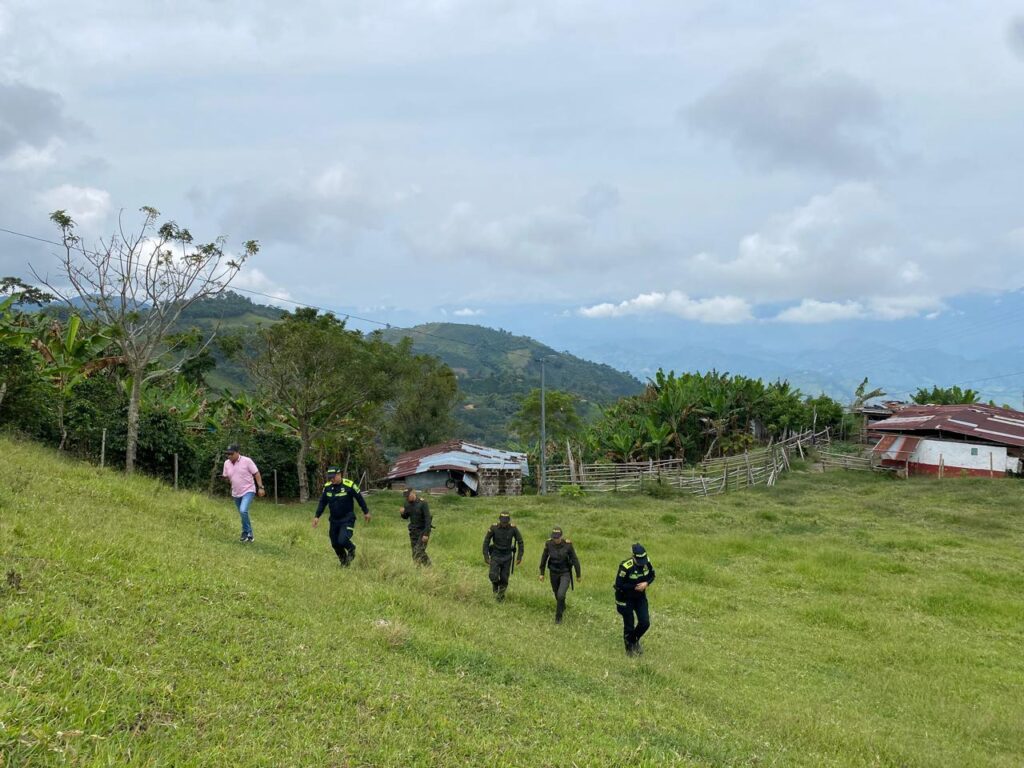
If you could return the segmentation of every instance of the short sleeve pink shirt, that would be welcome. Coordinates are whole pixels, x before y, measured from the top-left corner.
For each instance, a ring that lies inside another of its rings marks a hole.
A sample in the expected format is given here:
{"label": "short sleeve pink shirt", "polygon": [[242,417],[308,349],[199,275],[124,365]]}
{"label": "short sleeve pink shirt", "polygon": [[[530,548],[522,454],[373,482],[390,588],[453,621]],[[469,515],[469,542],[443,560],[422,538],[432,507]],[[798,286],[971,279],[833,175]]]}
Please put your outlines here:
{"label": "short sleeve pink shirt", "polygon": [[229,459],[225,461],[222,476],[230,479],[232,497],[237,498],[242,497],[247,493],[256,491],[254,475],[260,471],[250,457],[240,456],[237,462],[233,462]]}

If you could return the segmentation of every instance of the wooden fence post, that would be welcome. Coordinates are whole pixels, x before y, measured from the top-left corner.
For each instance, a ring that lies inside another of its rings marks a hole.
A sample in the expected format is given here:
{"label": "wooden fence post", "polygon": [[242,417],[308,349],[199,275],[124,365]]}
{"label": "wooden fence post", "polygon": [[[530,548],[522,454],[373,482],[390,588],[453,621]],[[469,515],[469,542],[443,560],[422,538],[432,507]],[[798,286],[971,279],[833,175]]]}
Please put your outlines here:
{"label": "wooden fence post", "polygon": [[174,490],[178,490],[179,463],[179,458],[177,452],[174,455]]}
{"label": "wooden fence post", "polygon": [[274,492],[274,499],[275,505],[278,505],[278,474],[276,469],[273,470]]}
{"label": "wooden fence post", "polygon": [[101,446],[100,467],[103,468],[105,464],[105,447],[106,443],[107,429],[103,427],[101,441]]}
{"label": "wooden fence post", "polygon": [[990,479],[994,479],[994,459],[993,454],[990,450]]}

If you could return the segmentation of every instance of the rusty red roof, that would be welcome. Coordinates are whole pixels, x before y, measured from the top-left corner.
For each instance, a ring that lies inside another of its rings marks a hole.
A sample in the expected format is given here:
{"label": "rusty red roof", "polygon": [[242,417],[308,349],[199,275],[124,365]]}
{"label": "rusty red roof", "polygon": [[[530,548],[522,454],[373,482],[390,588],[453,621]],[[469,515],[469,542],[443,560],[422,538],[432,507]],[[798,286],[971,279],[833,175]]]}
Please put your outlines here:
{"label": "rusty red roof", "polygon": [[971,437],[984,442],[1024,447],[1024,413],[1010,409],[978,404],[965,405],[917,405],[904,407],[894,416],[871,425],[870,430],[905,433],[945,432]]}
{"label": "rusty red roof", "polygon": [[481,467],[490,468],[521,469],[524,475],[529,475],[527,456],[522,453],[486,447],[461,440],[451,440],[446,442],[404,453],[399,456],[389,470],[386,479],[392,480],[430,471],[458,471],[474,473]]}

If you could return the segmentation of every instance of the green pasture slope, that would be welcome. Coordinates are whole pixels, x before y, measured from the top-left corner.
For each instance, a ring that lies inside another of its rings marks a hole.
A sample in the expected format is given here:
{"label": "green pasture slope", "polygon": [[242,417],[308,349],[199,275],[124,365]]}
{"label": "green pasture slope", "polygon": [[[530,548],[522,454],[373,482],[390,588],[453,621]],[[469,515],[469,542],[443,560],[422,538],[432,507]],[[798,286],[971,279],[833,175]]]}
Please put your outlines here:
{"label": "green pasture slope", "polygon": [[[311,508],[255,506],[255,546],[237,544],[237,520],[231,502],[171,491],[149,478],[130,479],[70,461],[38,447],[0,438],[0,567],[0,700],[0,765],[14,766],[1021,766],[1024,756],[1024,485],[1011,481],[897,481],[860,474],[792,475],[779,486],[710,499],[663,500],[629,497],[435,501],[434,569],[414,568],[394,494],[372,496],[375,519],[357,527],[358,563],[347,571],[337,567],[324,530],[310,530]],[[610,589],[615,566],[635,538],[645,543],[660,574],[651,592],[654,625],[641,660],[624,657]],[[579,547],[584,570],[563,626],[554,626],[549,589],[535,578],[540,545],[553,522],[563,525]],[[493,603],[479,549],[486,525],[508,506],[526,535],[528,553],[504,605]]]}

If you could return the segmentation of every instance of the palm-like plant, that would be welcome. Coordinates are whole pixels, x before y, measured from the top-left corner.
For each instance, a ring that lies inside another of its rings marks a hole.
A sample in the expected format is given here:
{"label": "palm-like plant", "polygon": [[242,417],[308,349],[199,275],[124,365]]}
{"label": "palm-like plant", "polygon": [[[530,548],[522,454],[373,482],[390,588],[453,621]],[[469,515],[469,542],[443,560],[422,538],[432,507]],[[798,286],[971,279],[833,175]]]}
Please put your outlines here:
{"label": "palm-like plant", "polygon": [[67,431],[65,416],[68,399],[73,389],[91,375],[101,370],[119,365],[124,361],[122,356],[104,354],[112,342],[111,336],[102,331],[84,332],[81,319],[77,315],[71,317],[64,327],[58,321],[49,322],[44,319],[37,328],[37,335],[29,342],[41,359],[41,372],[56,390],[57,421],[61,436],[59,450],[63,450],[67,440]]}

